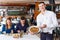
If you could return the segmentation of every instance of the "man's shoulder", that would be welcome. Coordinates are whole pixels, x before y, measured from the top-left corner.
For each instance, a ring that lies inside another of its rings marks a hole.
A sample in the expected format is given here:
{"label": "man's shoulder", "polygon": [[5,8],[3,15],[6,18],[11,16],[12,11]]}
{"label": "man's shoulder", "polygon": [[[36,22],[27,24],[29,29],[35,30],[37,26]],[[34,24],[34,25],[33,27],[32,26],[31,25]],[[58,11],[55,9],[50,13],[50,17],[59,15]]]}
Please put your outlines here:
{"label": "man's shoulder", "polygon": [[52,11],[47,10],[47,12],[51,13],[55,13]]}
{"label": "man's shoulder", "polygon": [[52,15],[54,15],[56,14],[52,11],[47,10],[47,14],[48,13]]}
{"label": "man's shoulder", "polygon": [[36,18],[40,17],[41,14],[40,14],[36,16],[38,17]]}

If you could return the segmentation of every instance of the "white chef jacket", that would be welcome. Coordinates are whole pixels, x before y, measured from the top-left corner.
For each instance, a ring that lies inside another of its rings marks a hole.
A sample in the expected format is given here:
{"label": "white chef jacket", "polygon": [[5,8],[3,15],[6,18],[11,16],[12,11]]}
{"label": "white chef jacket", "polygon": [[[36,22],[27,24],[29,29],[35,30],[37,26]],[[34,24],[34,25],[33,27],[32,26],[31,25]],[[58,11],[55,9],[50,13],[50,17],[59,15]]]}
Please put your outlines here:
{"label": "white chef jacket", "polygon": [[41,31],[47,33],[45,32],[50,32],[48,33],[52,34],[52,31],[58,26],[57,17],[56,19],[56,14],[55,13],[51,11],[45,10],[44,14],[39,14],[37,17],[37,26],[41,27],[44,23],[45,24],[48,26],[45,28],[41,29]]}

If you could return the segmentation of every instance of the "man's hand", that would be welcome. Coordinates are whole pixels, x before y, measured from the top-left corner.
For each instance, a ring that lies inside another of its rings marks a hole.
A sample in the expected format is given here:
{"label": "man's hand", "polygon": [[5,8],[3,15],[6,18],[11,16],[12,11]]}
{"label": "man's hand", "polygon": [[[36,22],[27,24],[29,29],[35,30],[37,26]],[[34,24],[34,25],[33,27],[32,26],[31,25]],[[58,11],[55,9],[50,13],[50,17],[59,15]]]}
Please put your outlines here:
{"label": "man's hand", "polygon": [[18,30],[18,33],[20,33],[20,30]]}
{"label": "man's hand", "polygon": [[32,35],[34,35],[34,33],[32,32],[29,33]]}
{"label": "man's hand", "polygon": [[47,26],[48,25],[44,24],[40,27],[42,28],[46,28]]}

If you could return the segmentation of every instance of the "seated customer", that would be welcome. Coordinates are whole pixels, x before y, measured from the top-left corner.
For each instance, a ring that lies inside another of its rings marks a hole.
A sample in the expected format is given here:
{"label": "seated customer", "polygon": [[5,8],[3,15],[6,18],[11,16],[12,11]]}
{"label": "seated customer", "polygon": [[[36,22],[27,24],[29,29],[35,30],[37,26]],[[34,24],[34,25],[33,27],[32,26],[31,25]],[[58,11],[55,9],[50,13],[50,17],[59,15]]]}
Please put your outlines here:
{"label": "seated customer", "polygon": [[11,22],[11,19],[9,17],[6,21],[6,25],[3,25],[2,29],[2,33],[13,33],[14,26]]}
{"label": "seated customer", "polygon": [[17,32],[20,33],[18,32],[22,31],[26,32],[28,27],[29,27],[28,21],[27,21],[25,17],[21,17],[21,19],[19,23],[17,25]]}

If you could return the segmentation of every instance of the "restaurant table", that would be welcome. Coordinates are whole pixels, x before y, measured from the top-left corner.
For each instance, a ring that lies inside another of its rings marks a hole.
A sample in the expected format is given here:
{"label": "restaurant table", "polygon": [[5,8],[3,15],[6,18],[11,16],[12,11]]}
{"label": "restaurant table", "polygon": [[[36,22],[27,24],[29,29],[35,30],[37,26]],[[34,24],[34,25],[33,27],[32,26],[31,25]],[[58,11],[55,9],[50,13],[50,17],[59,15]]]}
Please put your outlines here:
{"label": "restaurant table", "polygon": [[0,34],[0,40],[40,40],[40,38],[38,36],[29,34],[28,35],[24,35],[21,39],[20,37],[18,38],[13,38],[13,36],[11,34],[10,36],[8,35]]}

